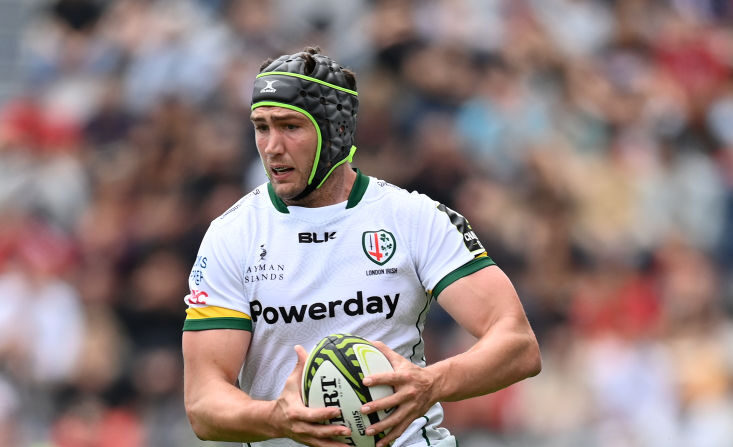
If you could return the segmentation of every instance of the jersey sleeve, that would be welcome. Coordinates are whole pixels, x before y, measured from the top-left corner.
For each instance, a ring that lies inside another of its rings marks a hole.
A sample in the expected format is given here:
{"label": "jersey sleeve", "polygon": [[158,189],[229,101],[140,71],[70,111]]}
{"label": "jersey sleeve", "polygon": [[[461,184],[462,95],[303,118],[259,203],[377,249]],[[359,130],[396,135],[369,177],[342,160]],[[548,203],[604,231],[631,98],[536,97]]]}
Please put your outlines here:
{"label": "jersey sleeve", "polygon": [[413,241],[416,258],[418,274],[426,290],[435,298],[450,284],[481,269],[496,264],[489,256],[465,217],[444,205],[430,199],[421,194],[421,203]]}
{"label": "jersey sleeve", "polygon": [[243,273],[241,257],[241,240],[236,231],[225,225],[211,225],[203,239],[189,277],[189,294],[184,297],[187,306],[183,331],[193,331],[213,329],[229,329],[252,330],[252,323],[249,313],[249,305],[243,291]]}

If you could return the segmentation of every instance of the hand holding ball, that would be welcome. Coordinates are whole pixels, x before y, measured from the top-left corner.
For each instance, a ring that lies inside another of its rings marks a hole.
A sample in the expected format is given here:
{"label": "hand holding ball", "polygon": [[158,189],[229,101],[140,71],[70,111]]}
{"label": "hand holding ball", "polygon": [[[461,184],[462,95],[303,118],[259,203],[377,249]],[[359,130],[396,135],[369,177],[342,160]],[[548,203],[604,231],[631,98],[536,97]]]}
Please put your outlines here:
{"label": "hand holding ball", "polygon": [[341,416],[328,422],[351,428],[351,435],[336,438],[341,442],[358,447],[372,447],[386,434],[380,433],[374,436],[367,436],[365,432],[369,426],[382,420],[389,415],[389,411],[380,411],[367,415],[361,413],[360,408],[367,403],[390,395],[394,392],[390,386],[380,385],[368,387],[363,384],[364,377],[377,373],[394,371],[391,364],[381,351],[368,341],[360,337],[346,334],[333,334],[322,339],[310,353],[304,367],[302,381],[302,397],[305,405],[314,408],[337,406],[341,411]]}

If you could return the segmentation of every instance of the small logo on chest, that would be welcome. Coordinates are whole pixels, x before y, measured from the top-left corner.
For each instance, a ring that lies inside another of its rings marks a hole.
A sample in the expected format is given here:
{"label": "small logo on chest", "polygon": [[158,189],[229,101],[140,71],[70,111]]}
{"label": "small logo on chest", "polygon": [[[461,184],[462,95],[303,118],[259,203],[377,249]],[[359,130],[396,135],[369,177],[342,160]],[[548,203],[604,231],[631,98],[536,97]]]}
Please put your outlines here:
{"label": "small logo on chest", "polygon": [[261,250],[259,255],[260,257],[260,262],[262,262],[264,261],[267,254],[267,251],[264,244],[260,245],[260,250]]}
{"label": "small logo on chest", "polygon": [[367,257],[376,264],[383,265],[387,263],[392,257],[396,250],[396,241],[394,235],[390,232],[382,229],[375,231],[367,231],[362,234],[362,247]]}

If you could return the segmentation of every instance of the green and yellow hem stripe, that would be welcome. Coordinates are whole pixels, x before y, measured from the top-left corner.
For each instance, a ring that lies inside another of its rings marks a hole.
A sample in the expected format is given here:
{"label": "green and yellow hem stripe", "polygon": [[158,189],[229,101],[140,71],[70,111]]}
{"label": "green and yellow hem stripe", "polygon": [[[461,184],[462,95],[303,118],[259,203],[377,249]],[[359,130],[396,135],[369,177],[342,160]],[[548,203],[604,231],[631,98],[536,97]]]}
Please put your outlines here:
{"label": "green and yellow hem stripe", "polygon": [[195,331],[215,329],[235,329],[251,331],[252,327],[251,317],[245,313],[230,309],[214,306],[190,308],[186,310],[187,316],[183,326],[183,331]]}

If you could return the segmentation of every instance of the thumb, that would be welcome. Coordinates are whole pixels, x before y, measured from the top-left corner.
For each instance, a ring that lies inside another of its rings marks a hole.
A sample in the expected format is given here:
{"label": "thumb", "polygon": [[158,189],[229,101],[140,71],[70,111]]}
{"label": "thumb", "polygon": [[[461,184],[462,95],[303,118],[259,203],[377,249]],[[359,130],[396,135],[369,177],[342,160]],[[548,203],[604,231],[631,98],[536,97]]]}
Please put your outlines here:
{"label": "thumb", "polygon": [[297,357],[297,361],[295,367],[294,372],[301,373],[305,364],[307,360],[308,354],[305,350],[301,345],[297,345],[294,347]]}
{"label": "thumb", "polygon": [[288,382],[293,381],[293,386],[296,386],[302,398],[302,384],[303,372],[305,363],[306,363],[308,354],[302,346],[297,345],[294,347],[297,357],[297,361],[294,369],[288,381]]}

